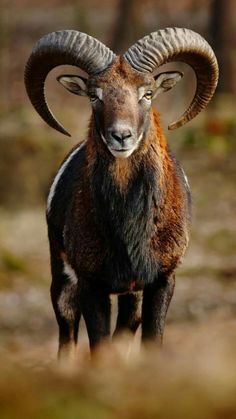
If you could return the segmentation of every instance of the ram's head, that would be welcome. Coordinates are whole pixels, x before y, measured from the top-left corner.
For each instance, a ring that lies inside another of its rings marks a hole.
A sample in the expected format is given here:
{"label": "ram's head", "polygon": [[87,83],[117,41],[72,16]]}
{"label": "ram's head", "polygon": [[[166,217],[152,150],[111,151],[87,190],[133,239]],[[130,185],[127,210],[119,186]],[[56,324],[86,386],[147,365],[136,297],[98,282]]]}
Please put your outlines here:
{"label": "ram's head", "polygon": [[183,74],[177,71],[161,73],[157,74],[158,68],[165,63],[173,61],[182,61],[190,65],[195,72],[197,81],[195,94],[190,105],[183,115],[174,123],[170,124],[169,129],[173,129],[181,126],[192,119],[203,109],[207,106],[215,90],[218,79],[218,66],[214,53],[208,43],[198,34],[188,29],[176,28],[166,28],[146,36],[133,45],[123,56],[117,56],[108,48],[96,39],[83,33],[75,31],[63,31],[55,32],[45,36],[36,44],[27,64],[25,74],[25,81],[28,94],[33,105],[42,118],[52,127],[64,134],[70,135],[55,118],[48,107],[44,93],[44,84],[48,73],[57,66],[67,64],[79,67],[88,74],[88,78],[81,77],[76,75],[61,75],[57,80],[72,93],[89,97],[92,105],[94,120],[94,125],[98,134],[113,155],[127,157],[137,148],[149,126],[151,101],[157,94],[169,90],[182,78]]}

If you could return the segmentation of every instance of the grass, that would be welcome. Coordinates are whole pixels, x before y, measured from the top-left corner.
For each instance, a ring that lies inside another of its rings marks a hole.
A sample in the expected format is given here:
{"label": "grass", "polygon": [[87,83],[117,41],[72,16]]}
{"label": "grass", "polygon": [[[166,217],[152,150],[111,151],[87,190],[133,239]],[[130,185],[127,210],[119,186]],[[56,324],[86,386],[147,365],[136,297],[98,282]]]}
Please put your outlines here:
{"label": "grass", "polygon": [[[9,368],[1,367],[0,384],[0,397],[1,419],[18,419],[25,418],[40,419],[109,418],[140,419],[161,418],[165,419],[234,418],[236,414],[236,404],[235,397],[236,385],[235,374],[236,324],[232,321],[216,322],[215,320],[202,326],[186,327],[167,331],[167,342],[162,353],[153,346],[139,352],[132,352],[128,358],[124,354],[127,344],[125,340],[117,346],[102,348],[92,363],[81,357],[73,370],[59,368],[53,363],[40,369],[22,367],[19,360]],[[226,326],[230,333],[221,339]]]}

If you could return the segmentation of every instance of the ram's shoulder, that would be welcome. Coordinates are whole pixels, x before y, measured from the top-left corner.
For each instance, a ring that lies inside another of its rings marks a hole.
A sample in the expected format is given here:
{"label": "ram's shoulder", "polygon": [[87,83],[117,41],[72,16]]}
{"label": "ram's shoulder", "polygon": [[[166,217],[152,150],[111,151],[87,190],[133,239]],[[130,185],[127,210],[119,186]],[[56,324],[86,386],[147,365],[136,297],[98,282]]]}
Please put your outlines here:
{"label": "ram's shoulder", "polygon": [[74,147],[70,152],[65,158],[55,176],[50,188],[47,201],[47,214],[49,215],[54,204],[54,201],[61,201],[68,202],[74,186],[81,176],[83,167],[85,162],[85,142]]}

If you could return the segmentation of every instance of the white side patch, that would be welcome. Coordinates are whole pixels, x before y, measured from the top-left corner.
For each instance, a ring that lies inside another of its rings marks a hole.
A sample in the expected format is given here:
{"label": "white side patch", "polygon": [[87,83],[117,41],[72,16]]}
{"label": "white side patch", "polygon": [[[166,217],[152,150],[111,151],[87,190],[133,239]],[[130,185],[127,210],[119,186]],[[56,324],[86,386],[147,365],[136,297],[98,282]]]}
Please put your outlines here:
{"label": "white side patch", "polygon": [[190,190],[190,188],[189,184],[188,179],[183,169],[184,168],[180,168],[182,169],[182,171],[184,178],[185,183],[188,189]]}
{"label": "white side patch", "polygon": [[57,302],[59,310],[62,316],[68,320],[74,321],[75,317],[75,310],[74,308],[76,291],[76,287],[74,284],[68,283],[63,289],[59,297]]}
{"label": "white side patch", "polygon": [[64,261],[63,264],[64,262],[64,267],[63,271],[65,275],[66,274],[69,279],[70,279],[71,283],[76,284],[78,281],[78,279],[75,272],[72,267],[68,263]]}
{"label": "white side patch", "polygon": [[51,206],[52,200],[55,194],[56,188],[60,178],[68,165],[75,155],[79,152],[82,147],[84,147],[85,143],[83,143],[71,153],[62,165],[56,175],[50,189],[47,201],[47,213],[49,213],[51,209]]}
{"label": "white side patch", "polygon": [[67,277],[68,281],[64,287],[58,299],[57,304],[58,302],[58,307],[62,316],[69,320],[74,320],[75,316],[75,299],[78,279],[71,265],[64,261],[63,262],[64,265],[63,272]]}

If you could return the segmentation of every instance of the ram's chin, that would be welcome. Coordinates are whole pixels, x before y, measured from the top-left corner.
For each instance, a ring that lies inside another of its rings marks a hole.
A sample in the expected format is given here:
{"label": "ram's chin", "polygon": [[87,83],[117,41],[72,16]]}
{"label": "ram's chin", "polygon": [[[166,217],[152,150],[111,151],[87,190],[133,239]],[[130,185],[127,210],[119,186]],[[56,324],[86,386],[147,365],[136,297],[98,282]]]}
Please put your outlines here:
{"label": "ram's chin", "polygon": [[109,147],[108,148],[109,150],[114,157],[119,158],[126,158],[130,157],[133,152],[136,149],[134,148],[126,150],[116,150]]}

